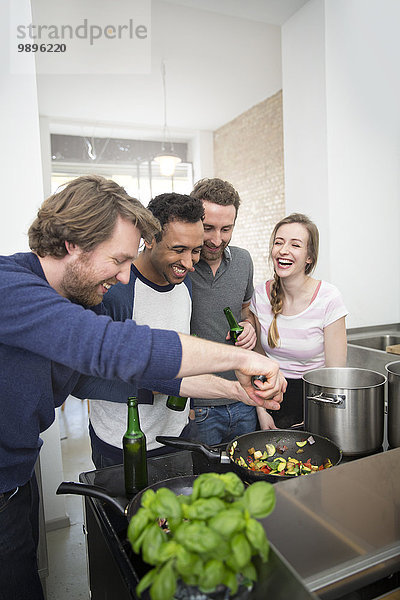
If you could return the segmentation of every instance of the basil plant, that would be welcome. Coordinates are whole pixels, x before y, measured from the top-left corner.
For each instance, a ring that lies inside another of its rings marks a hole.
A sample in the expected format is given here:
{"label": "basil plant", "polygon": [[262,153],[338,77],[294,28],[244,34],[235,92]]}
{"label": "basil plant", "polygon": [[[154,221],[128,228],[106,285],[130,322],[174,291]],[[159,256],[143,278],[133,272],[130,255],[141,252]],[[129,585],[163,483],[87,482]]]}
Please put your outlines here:
{"label": "basil plant", "polygon": [[268,560],[269,544],[262,524],[257,520],[270,514],[275,507],[275,494],[273,486],[265,481],[255,482],[246,488],[240,478],[231,472],[221,474],[205,473],[195,479],[191,496],[177,495],[167,488],[161,488],[156,491],[148,488],[142,496],[141,506],[130,522],[128,529],[128,537],[135,553],[141,553],[144,561],[153,566],[140,581],[137,587],[138,596],[149,587],[151,600],[172,600],[179,580],[190,586],[196,586],[201,592],[208,593],[215,591],[218,586],[223,585],[229,588],[230,595],[234,595],[238,589],[239,582],[256,581],[257,573],[252,560],[258,555],[264,563]]}

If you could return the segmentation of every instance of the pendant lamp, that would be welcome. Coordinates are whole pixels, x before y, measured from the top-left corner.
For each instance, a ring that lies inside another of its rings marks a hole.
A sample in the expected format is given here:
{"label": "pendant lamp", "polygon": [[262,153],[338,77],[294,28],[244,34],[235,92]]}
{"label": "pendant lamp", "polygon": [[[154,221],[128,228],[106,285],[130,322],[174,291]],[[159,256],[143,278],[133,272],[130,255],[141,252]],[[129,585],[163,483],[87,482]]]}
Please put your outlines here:
{"label": "pendant lamp", "polygon": [[166,87],[166,71],[165,62],[163,61],[161,65],[161,69],[163,86],[164,108],[164,116],[163,139],[161,151],[154,157],[154,161],[158,163],[160,167],[160,173],[164,176],[172,176],[175,171],[176,165],[181,162],[181,158],[174,151],[173,144],[169,138],[169,135],[167,123],[167,110]]}

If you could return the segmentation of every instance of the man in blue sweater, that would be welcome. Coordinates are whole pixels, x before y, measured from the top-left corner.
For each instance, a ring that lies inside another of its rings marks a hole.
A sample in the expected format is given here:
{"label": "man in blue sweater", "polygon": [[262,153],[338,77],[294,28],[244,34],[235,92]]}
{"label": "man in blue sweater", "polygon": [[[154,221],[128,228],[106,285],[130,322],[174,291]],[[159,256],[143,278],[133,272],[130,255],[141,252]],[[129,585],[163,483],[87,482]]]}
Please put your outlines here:
{"label": "man in blue sweater", "polygon": [[[101,303],[104,295],[115,283],[129,281],[131,263],[137,255],[140,238],[150,241],[159,230],[159,225],[148,211],[114,182],[95,176],[83,176],[71,182],[44,202],[29,230],[30,252],[0,257],[0,365],[0,598],[8,600],[42,600],[43,596],[37,571],[36,552],[38,533],[38,498],[34,467],[42,442],[39,435],[53,423],[55,408],[61,405],[70,393],[79,396],[79,388],[91,377],[102,378],[107,381],[120,380],[122,388],[140,380],[141,386],[178,395],[181,377],[237,368],[239,380],[249,396],[249,402],[270,408],[279,407],[284,381],[276,364],[261,355],[200,340],[174,332],[137,325],[135,321],[115,322],[105,314]],[[269,380],[256,391],[251,385],[251,374],[265,374]]]}

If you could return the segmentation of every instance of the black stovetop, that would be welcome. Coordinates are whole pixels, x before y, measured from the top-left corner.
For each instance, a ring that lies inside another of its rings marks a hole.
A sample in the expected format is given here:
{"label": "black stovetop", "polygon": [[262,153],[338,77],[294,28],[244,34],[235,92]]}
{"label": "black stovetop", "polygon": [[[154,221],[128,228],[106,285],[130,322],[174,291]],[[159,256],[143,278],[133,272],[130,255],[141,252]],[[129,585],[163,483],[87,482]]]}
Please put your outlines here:
{"label": "black stovetop", "polygon": [[[117,563],[122,577],[131,591],[130,598],[136,598],[134,590],[138,582],[148,569],[138,556],[134,554],[126,537],[127,526],[128,522],[126,517],[118,513],[115,508],[102,501],[92,498],[86,498],[86,502],[90,503],[96,513],[96,517],[103,535],[106,539],[114,559]],[[295,572],[275,548],[271,546],[271,554],[270,559],[266,565],[262,565],[259,572],[259,580],[250,596],[252,600],[261,600],[269,596],[275,600],[286,600],[290,597],[296,597],[296,600],[310,600],[316,598],[305,587]],[[158,457],[148,459],[148,477],[149,485],[169,478],[200,474],[207,471],[224,472],[231,470],[230,465],[210,463],[203,455],[186,451],[180,451]],[[128,507],[129,503],[124,494],[124,484],[123,467],[120,465],[99,470],[81,473],[79,478],[81,482],[95,485],[106,489],[110,495],[117,499],[122,507]],[[89,569],[91,560],[89,555]]]}
{"label": "black stovetop", "polygon": [[[281,590],[274,588],[272,595],[268,592],[275,600],[285,600],[289,597],[300,599],[314,597],[306,589],[305,585],[281,553],[290,560],[311,589],[317,590],[318,586],[314,582],[315,577],[296,563],[299,559],[299,554],[296,550],[293,558],[287,548],[298,548],[297,537],[283,530],[276,522],[275,516],[280,523],[288,521],[285,505],[287,493],[292,498],[308,493],[307,489],[315,484],[321,484],[322,489],[329,489],[330,480],[339,479],[342,472],[345,477],[349,467],[356,477],[365,469],[367,457],[345,456],[338,467],[310,478],[296,478],[297,483],[292,480],[288,482],[277,480],[277,506],[273,514],[264,521],[264,525],[269,535],[274,563],[262,566],[263,572],[263,579],[250,596],[255,599],[266,597],[267,576],[273,579],[270,569],[273,564],[275,571],[284,570],[286,579],[297,587],[286,590],[284,595],[280,596]],[[127,518],[118,513],[114,508],[98,500],[90,499],[98,516],[103,535],[105,536],[125,580],[129,581],[132,594],[129,598],[135,598],[134,591],[136,584],[148,569],[132,551],[126,536]],[[201,453],[187,451],[180,451],[148,459],[148,473],[149,485],[169,478],[200,474],[207,471],[224,472],[231,470],[230,465],[210,463]],[[123,467],[122,465],[80,474],[80,481],[102,487],[124,507],[129,504],[124,493],[124,484]],[[290,500],[290,518],[298,524],[304,520],[303,509],[295,506],[298,517],[292,515],[294,509]],[[372,462],[386,453],[387,447],[382,447],[371,455]],[[331,538],[323,553],[328,565],[330,560],[326,555],[332,545]],[[309,537],[315,534],[319,540],[321,534],[309,528]],[[346,493],[339,500],[345,511]],[[313,490],[306,503],[310,505],[310,498],[316,498]],[[361,466],[356,468],[349,466],[355,461]],[[296,529],[292,525],[288,528],[293,532]],[[332,595],[331,598],[339,598],[339,595]],[[312,560],[316,568],[318,561]],[[330,537],[336,542],[337,536]],[[366,460],[358,462],[359,457]],[[350,489],[346,490],[348,497]],[[364,596],[370,598],[374,596]]]}

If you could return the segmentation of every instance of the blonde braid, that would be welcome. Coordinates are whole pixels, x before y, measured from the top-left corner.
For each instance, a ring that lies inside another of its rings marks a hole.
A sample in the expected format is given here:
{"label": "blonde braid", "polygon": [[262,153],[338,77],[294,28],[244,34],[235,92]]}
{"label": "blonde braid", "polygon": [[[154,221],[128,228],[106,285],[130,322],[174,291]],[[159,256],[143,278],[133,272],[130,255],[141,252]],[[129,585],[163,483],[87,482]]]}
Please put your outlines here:
{"label": "blonde braid", "polygon": [[280,338],[277,326],[277,317],[282,311],[283,307],[283,303],[284,297],[280,279],[278,275],[274,272],[274,279],[271,285],[270,292],[270,302],[272,311],[274,314],[274,316],[268,331],[268,345],[272,348],[277,348]]}

